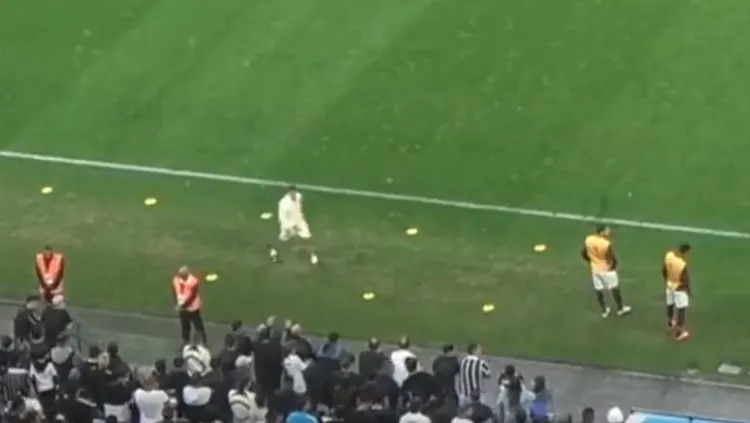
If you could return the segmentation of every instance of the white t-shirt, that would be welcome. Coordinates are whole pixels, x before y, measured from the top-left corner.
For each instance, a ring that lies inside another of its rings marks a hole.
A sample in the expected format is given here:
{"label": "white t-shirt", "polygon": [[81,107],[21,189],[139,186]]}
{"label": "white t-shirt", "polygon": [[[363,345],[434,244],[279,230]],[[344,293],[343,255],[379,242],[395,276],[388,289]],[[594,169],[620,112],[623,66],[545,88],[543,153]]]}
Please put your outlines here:
{"label": "white t-shirt", "polygon": [[169,400],[168,394],[162,390],[146,390],[139,388],[133,393],[133,400],[139,411],[140,417],[140,423],[156,423],[163,420],[163,412],[165,405]]}
{"label": "white t-shirt", "polygon": [[188,385],[183,388],[183,399],[185,404],[189,406],[202,406],[206,405],[210,401],[213,391],[211,388],[207,387],[199,386]]}
{"label": "white t-shirt", "polygon": [[421,413],[415,413],[407,412],[406,414],[402,415],[400,419],[399,418],[399,423],[431,423],[431,419],[425,415]]}
{"label": "white t-shirt", "polygon": [[292,380],[292,388],[296,394],[306,394],[306,384],[303,373],[306,367],[306,363],[296,354],[290,354],[283,360],[283,366],[287,374]]}
{"label": "white t-shirt", "polygon": [[[409,374],[406,368],[406,358],[417,358],[412,352],[407,349],[399,349],[392,352],[390,357],[393,368],[393,378],[400,388],[404,381],[408,378]],[[421,366],[418,363],[417,370],[421,370]]]}
{"label": "white t-shirt", "polygon": [[58,376],[54,365],[52,362],[48,362],[42,370],[38,371],[34,365],[31,365],[29,372],[30,376],[35,383],[36,388],[39,393],[50,391],[55,388],[55,378]]}
{"label": "white t-shirt", "polygon": [[282,197],[278,204],[278,217],[280,225],[285,226],[293,225],[304,220],[304,216],[302,210],[302,195],[298,193],[295,194],[289,193]]}
{"label": "white t-shirt", "polygon": [[235,367],[237,368],[241,368],[245,366],[251,366],[253,363],[253,356],[251,355],[241,355],[236,358],[235,363]]}

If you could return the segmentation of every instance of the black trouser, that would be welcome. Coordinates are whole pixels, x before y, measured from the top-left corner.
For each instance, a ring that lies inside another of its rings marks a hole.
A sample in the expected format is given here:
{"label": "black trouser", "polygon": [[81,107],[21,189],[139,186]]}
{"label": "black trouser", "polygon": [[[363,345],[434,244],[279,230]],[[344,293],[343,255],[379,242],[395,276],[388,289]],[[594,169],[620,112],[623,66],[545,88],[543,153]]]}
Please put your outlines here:
{"label": "black trouser", "polygon": [[201,339],[204,344],[207,342],[205,330],[200,310],[194,311],[189,311],[181,310],[179,313],[179,317],[181,329],[181,337],[184,343],[186,344],[191,342],[190,332],[192,326],[196,333],[200,334]]}
{"label": "black trouser", "polygon": [[41,392],[38,393],[37,398],[42,409],[42,411],[47,422],[55,422],[57,413],[56,394],[55,388],[47,391]]}

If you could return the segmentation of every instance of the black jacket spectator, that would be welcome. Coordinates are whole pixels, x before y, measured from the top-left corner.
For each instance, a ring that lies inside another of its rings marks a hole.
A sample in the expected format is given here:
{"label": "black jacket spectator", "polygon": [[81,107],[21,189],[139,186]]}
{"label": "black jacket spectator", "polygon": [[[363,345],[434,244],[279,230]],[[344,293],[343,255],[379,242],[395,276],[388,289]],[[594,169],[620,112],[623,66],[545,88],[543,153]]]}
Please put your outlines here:
{"label": "black jacket spectator", "polygon": [[386,407],[390,409],[395,409],[399,407],[401,390],[391,375],[390,362],[387,362],[373,381],[373,383],[377,390],[378,394],[384,398]]}
{"label": "black jacket spectator", "polygon": [[166,391],[167,380],[168,376],[166,361],[163,359],[159,359],[154,362],[154,377],[155,381],[159,388]]}
{"label": "black jacket spectator", "polygon": [[14,346],[13,340],[10,336],[4,335],[0,341],[0,368],[4,368],[17,361],[18,352]]}
{"label": "black jacket spectator", "polygon": [[374,379],[387,359],[387,358],[383,352],[379,350],[380,344],[379,339],[373,338],[369,341],[367,350],[360,352],[358,359],[359,373],[361,375],[368,380]]}
{"label": "black jacket spectator", "polygon": [[118,344],[114,342],[110,342],[107,346],[107,351],[109,359],[108,369],[113,373],[121,377],[127,375],[131,372],[130,366],[121,357],[119,352],[119,348]]}
{"label": "black jacket spectator", "polygon": [[312,404],[316,406],[322,404],[330,408],[334,407],[335,386],[335,382],[334,378],[335,372],[331,367],[332,360],[316,360],[309,364],[303,373],[309,397]]}
{"label": "black jacket spectator", "polygon": [[463,409],[468,417],[474,423],[486,423],[496,420],[493,410],[487,405],[482,403],[480,399],[481,395],[480,392],[473,392],[470,396],[471,402],[467,405]]}
{"label": "black jacket spectator", "polygon": [[102,417],[101,412],[97,405],[93,400],[92,396],[88,390],[84,389],[81,389],[73,395],[65,397],[62,403],[62,412],[65,417],[65,421],[75,423],[91,423],[96,419]]}
{"label": "black jacket spectator", "polygon": [[304,361],[314,359],[316,356],[311,343],[303,336],[301,326],[296,324],[295,323],[286,333],[284,339],[284,345],[287,349],[296,351],[298,356]]}
{"label": "black jacket spectator", "polygon": [[67,329],[72,322],[70,315],[61,303],[46,307],[42,313],[41,317],[44,329],[44,332],[47,344],[51,347],[55,344],[57,340]]}
{"label": "black jacket spectator", "polygon": [[407,358],[405,364],[409,375],[401,387],[404,403],[413,402],[415,399],[424,404],[436,397],[440,394],[440,389],[436,378],[431,374],[424,371],[418,371],[418,363],[416,359],[412,358]]}
{"label": "black jacket spectator", "polygon": [[75,366],[77,358],[75,351],[71,346],[67,345],[67,338],[61,335],[55,344],[51,349],[49,353],[50,359],[55,366],[59,379],[60,383],[65,383],[71,371]]}
{"label": "black jacket spectator", "polygon": [[336,374],[334,382],[336,387],[335,401],[335,406],[340,410],[356,408],[357,396],[361,387],[365,384],[365,378],[352,370],[351,367],[351,362],[346,367]]}
{"label": "black jacket spectator", "polygon": [[360,395],[360,402],[356,409],[348,413],[344,419],[346,422],[359,423],[399,423],[399,415],[392,409],[384,405],[385,398],[381,394],[380,390],[374,383],[363,386]]}
{"label": "black jacket spectator", "polygon": [[31,334],[32,329],[34,326],[41,325],[41,314],[39,313],[40,301],[37,295],[29,295],[26,300],[25,304],[17,311],[13,324],[14,328],[14,337],[17,341],[28,342]]}
{"label": "black jacket spectator", "polygon": [[100,356],[102,355],[101,350],[96,346],[89,347],[89,356],[80,366],[80,385],[86,388],[87,397],[95,402],[97,406],[102,407],[104,403],[102,393],[106,387],[105,370],[102,365]]}
{"label": "black jacket spectator", "polygon": [[213,415],[216,419],[224,421],[231,418],[231,412],[228,400],[228,393],[232,386],[230,381],[226,381],[221,372],[219,358],[214,358],[211,362],[211,370],[200,378],[200,385],[211,388],[212,392],[210,400],[210,406]]}
{"label": "black jacket spectator", "polygon": [[161,388],[165,390],[170,394],[173,395],[177,401],[177,409],[179,414],[183,414],[185,410],[185,405],[183,397],[183,388],[189,383],[190,378],[185,368],[185,364],[182,357],[176,357],[173,361],[173,369],[168,374],[166,379],[165,386]]}
{"label": "black jacket spectator", "polygon": [[228,376],[234,369],[236,360],[239,355],[237,348],[239,337],[233,333],[225,334],[224,345],[217,356],[219,358],[221,371],[223,375]]}
{"label": "black jacket spectator", "polygon": [[44,357],[48,354],[49,350],[44,331],[44,326],[40,323],[32,326],[27,342],[28,342],[28,350],[31,359],[36,359]]}
{"label": "black jacket spectator", "polygon": [[279,389],[283,370],[282,365],[283,355],[282,346],[277,338],[272,338],[269,329],[263,329],[259,335],[259,339],[255,344],[255,350],[254,367],[256,380],[263,392],[268,393],[273,393]]}
{"label": "black jacket spectator", "polygon": [[432,371],[440,388],[441,392],[443,398],[450,397],[455,400],[456,399],[455,386],[455,379],[460,370],[458,357],[455,354],[455,350],[453,345],[445,345],[440,355],[436,357],[432,364]]}

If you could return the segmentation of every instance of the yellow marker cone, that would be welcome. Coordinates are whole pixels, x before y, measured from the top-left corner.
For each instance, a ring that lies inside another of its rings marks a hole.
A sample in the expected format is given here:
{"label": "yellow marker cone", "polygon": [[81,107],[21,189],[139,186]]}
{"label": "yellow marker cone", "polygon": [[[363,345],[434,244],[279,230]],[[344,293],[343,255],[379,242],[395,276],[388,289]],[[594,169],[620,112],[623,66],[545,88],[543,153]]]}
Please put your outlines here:
{"label": "yellow marker cone", "polygon": [[157,204],[157,199],[153,197],[149,197],[144,200],[144,205],[147,206],[153,206]]}
{"label": "yellow marker cone", "polygon": [[205,280],[208,282],[214,282],[218,280],[218,275],[216,274],[210,273],[212,274],[208,274],[205,276]]}
{"label": "yellow marker cone", "polygon": [[46,195],[53,193],[53,188],[50,186],[45,186],[41,188],[41,194]]}
{"label": "yellow marker cone", "polygon": [[260,217],[263,220],[268,220],[272,218],[273,217],[273,213],[269,212],[265,212],[261,214]]}
{"label": "yellow marker cone", "polygon": [[492,304],[487,303],[489,304],[483,304],[482,311],[485,313],[489,313],[495,310],[495,306]]}
{"label": "yellow marker cone", "polygon": [[547,247],[545,244],[538,244],[534,246],[534,251],[537,252],[542,252],[546,251]]}
{"label": "yellow marker cone", "polygon": [[375,298],[375,294],[371,292],[364,292],[362,296],[363,300],[368,301],[372,300]]}
{"label": "yellow marker cone", "polygon": [[409,227],[406,231],[406,234],[409,236],[414,236],[418,234],[418,229],[414,227],[410,228]]}

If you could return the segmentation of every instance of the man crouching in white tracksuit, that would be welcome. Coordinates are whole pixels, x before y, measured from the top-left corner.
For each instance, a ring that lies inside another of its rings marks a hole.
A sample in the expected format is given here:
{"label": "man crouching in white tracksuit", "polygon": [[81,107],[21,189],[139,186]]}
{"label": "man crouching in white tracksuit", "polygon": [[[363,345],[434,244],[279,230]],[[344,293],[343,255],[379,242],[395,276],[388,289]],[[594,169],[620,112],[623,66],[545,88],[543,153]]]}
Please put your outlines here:
{"label": "man crouching in white tracksuit", "polygon": [[[278,220],[280,228],[279,239],[282,242],[286,242],[294,238],[298,238],[307,242],[312,236],[308,224],[303,213],[302,198],[301,194],[293,184],[288,188],[286,194],[278,201]],[[269,244],[269,254],[272,261],[276,262],[280,262],[279,251]],[[319,261],[318,257],[309,244],[308,249],[311,264],[317,264]]]}

